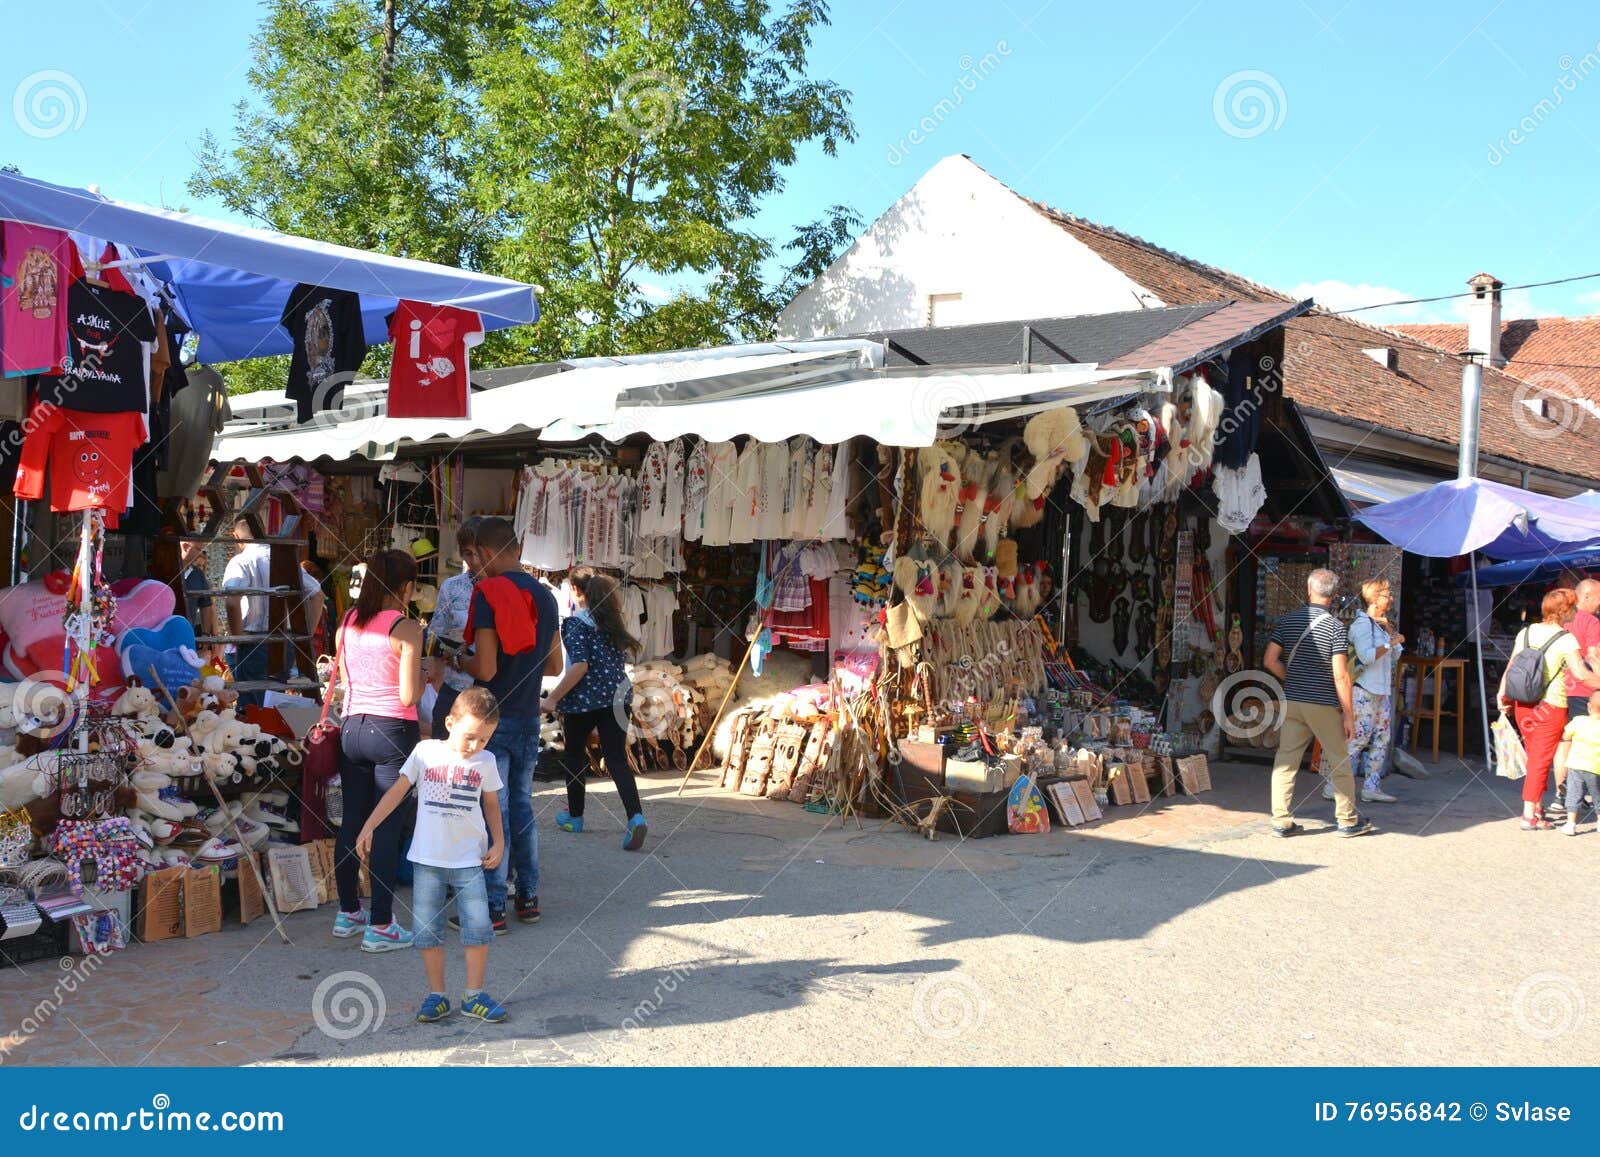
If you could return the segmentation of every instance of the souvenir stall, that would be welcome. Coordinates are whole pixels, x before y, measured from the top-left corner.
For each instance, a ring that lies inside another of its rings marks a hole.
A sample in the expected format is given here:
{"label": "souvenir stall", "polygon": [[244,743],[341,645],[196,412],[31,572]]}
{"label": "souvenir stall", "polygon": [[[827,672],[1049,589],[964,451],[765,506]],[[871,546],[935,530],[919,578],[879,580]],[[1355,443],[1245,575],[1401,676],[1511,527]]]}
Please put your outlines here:
{"label": "souvenir stall", "polygon": [[[145,578],[147,558],[116,557],[109,532],[138,521],[152,535],[165,517],[169,540],[215,541],[228,535],[236,509],[273,548],[294,548],[304,503],[316,503],[312,479],[288,471],[266,481],[254,467],[245,470],[244,501],[234,508],[223,471],[201,486],[192,446],[170,453],[173,435],[189,425],[209,444],[218,396],[183,370],[184,361],[220,362],[279,352],[293,354],[288,390],[303,421],[341,421],[341,391],[371,341],[386,340],[390,317],[422,317],[426,325],[457,301],[471,301],[493,326],[531,322],[538,314],[532,289],[513,282],[133,205],[0,172],[0,355],[6,386],[22,412],[12,489],[12,582],[0,595],[0,658],[9,680],[0,695],[0,961],[24,961],[67,951],[112,952],[128,942],[215,930],[226,885],[243,920],[280,911],[257,853],[298,843],[303,734],[278,711],[242,712],[226,669],[200,657],[207,645],[250,640],[197,636],[170,583]],[[22,571],[22,562],[49,555],[27,542],[42,509],[77,526],[69,566]],[[160,475],[192,474],[205,511],[156,504]],[[274,553],[272,588],[244,592],[271,604],[274,631],[297,620]]]}

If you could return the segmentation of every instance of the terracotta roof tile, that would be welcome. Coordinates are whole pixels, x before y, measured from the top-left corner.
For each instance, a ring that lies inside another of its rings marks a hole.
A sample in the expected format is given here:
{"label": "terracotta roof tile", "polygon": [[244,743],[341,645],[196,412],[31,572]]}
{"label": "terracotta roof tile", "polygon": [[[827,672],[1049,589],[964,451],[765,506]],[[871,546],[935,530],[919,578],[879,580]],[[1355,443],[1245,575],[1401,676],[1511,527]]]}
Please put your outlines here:
{"label": "terracotta roof tile", "polygon": [[[1508,360],[1503,372],[1553,392],[1600,402],[1600,316],[1568,318],[1535,318],[1511,320],[1502,324],[1502,355]],[[1466,348],[1467,328],[1464,324],[1404,325],[1395,328],[1428,343],[1456,353]]]}
{"label": "terracotta roof tile", "polygon": [[[1354,423],[1409,433],[1451,447],[1459,442],[1461,364],[1451,351],[1399,330],[1381,328],[1318,310],[1285,323],[1284,389],[1302,407]],[[1127,234],[1022,198],[1042,215],[1060,225],[1109,264],[1171,306],[1225,298],[1288,303],[1290,296],[1225,270],[1183,256]],[[1564,426],[1539,417],[1521,403],[1529,394],[1528,384],[1500,371],[1485,369],[1479,443],[1484,453],[1587,479],[1600,479],[1600,454],[1595,453],[1597,419],[1584,415],[1571,416]],[[1396,369],[1388,369],[1361,351],[1380,346],[1396,350]],[[1600,363],[1600,356],[1583,358],[1545,358]]]}

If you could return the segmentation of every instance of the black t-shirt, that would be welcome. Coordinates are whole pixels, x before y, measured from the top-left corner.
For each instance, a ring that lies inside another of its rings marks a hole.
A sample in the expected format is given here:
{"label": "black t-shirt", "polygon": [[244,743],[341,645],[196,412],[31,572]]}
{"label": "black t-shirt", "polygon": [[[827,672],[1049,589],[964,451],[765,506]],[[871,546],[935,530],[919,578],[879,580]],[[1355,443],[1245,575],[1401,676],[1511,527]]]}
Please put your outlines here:
{"label": "black t-shirt", "polygon": [[94,413],[110,413],[147,410],[148,401],[148,355],[143,343],[155,341],[156,328],[146,301],[134,295],[92,285],[81,279],[71,284],[67,294],[68,364],[62,376],[38,378],[40,401],[58,407]]}
{"label": "black t-shirt", "polygon": [[[523,572],[513,571],[504,575],[521,588],[531,593],[537,618],[535,647],[514,655],[498,654],[495,678],[478,684],[486,687],[498,698],[502,720],[536,723],[538,718],[544,665],[558,631],[559,609],[554,597],[548,588]],[[480,589],[474,591],[471,602],[471,616],[474,632],[482,628],[496,628],[494,610]]]}
{"label": "black t-shirt", "polygon": [[344,385],[359,367],[366,353],[358,293],[301,283],[292,290],[280,321],[290,334],[294,345],[286,393],[297,402],[297,420],[302,423],[310,421],[316,412],[341,408]]}

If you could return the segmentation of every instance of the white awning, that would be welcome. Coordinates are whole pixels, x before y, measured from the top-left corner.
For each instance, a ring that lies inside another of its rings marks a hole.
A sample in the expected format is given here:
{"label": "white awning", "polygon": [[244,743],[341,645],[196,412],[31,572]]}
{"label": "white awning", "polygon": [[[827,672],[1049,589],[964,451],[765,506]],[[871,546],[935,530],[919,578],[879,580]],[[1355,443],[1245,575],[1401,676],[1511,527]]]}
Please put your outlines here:
{"label": "white awning", "polygon": [[389,459],[402,444],[468,441],[520,431],[535,432],[559,420],[588,426],[613,423],[618,416],[617,397],[624,391],[644,391],[664,401],[714,381],[728,389],[759,388],[760,383],[791,385],[855,374],[881,362],[881,347],[872,342],[830,342],[754,346],[762,352],[739,357],[708,349],[701,358],[684,352],[622,360],[586,359],[575,368],[553,372],[550,366],[529,367],[527,377],[518,381],[510,371],[495,371],[496,387],[472,393],[470,417],[463,419],[389,418],[386,413],[386,383],[352,383],[341,411],[324,413],[305,426],[294,424],[293,407],[278,390],[252,405],[253,394],[233,399],[234,421],[215,442],[212,456],[219,461],[246,460]]}
{"label": "white awning", "polygon": [[1064,405],[1081,405],[1128,394],[1170,389],[1170,374],[1164,370],[1102,370],[1091,364],[989,372],[900,374],[880,372],[851,380],[706,401],[618,407],[614,420],[599,426],[563,420],[545,428],[540,439],[549,442],[575,441],[594,434],[613,443],[640,432],[662,441],[690,434],[721,442],[744,434],[769,443],[804,434],[829,445],[862,435],[889,446],[927,447],[949,432]]}
{"label": "white awning", "polygon": [[1341,464],[1330,467],[1330,472],[1344,497],[1354,505],[1364,506],[1393,501],[1419,493],[1443,480],[1438,477],[1425,475],[1393,466],[1356,459],[1348,459]]}

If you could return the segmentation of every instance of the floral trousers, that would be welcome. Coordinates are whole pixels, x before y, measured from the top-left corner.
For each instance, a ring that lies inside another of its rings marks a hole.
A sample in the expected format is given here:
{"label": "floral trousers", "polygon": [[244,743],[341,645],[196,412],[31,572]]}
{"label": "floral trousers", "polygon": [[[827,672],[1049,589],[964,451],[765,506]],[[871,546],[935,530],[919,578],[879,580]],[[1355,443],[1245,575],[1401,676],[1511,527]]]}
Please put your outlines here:
{"label": "floral trousers", "polygon": [[1387,766],[1392,737],[1392,695],[1375,695],[1357,685],[1352,690],[1354,717],[1354,735],[1349,743],[1348,750],[1353,774],[1365,790],[1373,791],[1378,789]]}

